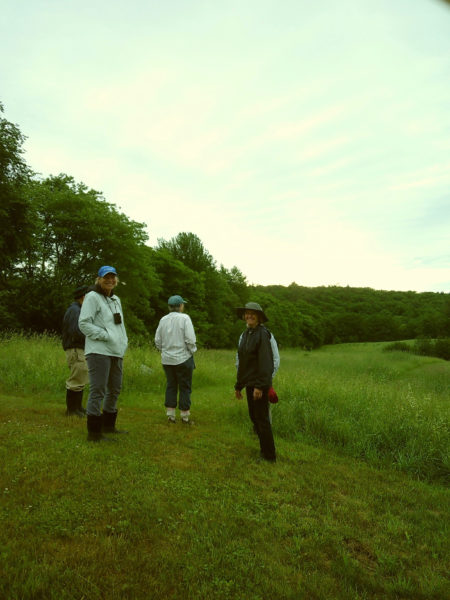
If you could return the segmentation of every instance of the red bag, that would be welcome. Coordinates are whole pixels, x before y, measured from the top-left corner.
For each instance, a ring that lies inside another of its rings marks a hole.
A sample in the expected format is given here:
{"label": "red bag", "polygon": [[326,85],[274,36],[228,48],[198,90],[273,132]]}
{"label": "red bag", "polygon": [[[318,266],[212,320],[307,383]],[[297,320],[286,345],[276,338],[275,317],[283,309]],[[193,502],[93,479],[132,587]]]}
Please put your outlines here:
{"label": "red bag", "polygon": [[268,396],[269,402],[274,404],[278,402],[278,397],[276,392],[273,387],[271,387],[268,392]]}

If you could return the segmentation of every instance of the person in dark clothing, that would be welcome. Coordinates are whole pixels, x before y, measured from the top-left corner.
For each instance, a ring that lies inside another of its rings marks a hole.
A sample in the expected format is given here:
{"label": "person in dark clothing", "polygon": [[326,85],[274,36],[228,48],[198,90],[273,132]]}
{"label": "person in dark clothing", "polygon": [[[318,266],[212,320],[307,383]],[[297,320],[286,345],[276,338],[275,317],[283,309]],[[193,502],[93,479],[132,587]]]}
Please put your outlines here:
{"label": "person in dark clothing", "polygon": [[79,328],[78,323],[81,308],[85,295],[90,288],[87,286],[80,286],[73,293],[74,301],[68,308],[64,316],[62,334],[62,344],[66,354],[66,358],[70,373],[69,377],[66,381],[66,415],[70,416],[75,415],[83,418],[85,414],[82,404],[83,391],[85,386],[88,382],[88,371],[84,353],[85,341],[85,337]]}
{"label": "person in dark clothing", "polygon": [[254,425],[260,444],[261,457],[272,462],[276,462],[276,454],[269,413],[269,402],[268,393],[272,383],[272,376],[274,363],[269,331],[261,324],[268,320],[259,303],[249,302],[243,307],[236,308],[236,312],[239,317],[246,321],[247,328],[241,337],[238,350],[238,359],[237,380],[235,386],[235,396],[239,399],[243,398],[241,391],[245,386],[250,419]]}

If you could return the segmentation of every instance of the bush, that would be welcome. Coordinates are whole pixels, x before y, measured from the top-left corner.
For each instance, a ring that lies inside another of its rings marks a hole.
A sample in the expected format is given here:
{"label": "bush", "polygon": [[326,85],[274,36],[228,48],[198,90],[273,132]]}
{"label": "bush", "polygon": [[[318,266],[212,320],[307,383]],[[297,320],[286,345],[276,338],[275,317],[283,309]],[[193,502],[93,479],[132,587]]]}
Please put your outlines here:
{"label": "bush", "polygon": [[424,339],[419,339],[415,341],[414,346],[414,353],[423,356],[434,356],[434,345],[432,340],[427,338],[422,338]]}
{"label": "bush", "polygon": [[445,360],[450,360],[450,339],[449,338],[445,339],[440,339],[436,340],[434,349],[435,353],[434,356],[441,358]]}
{"label": "bush", "polygon": [[383,351],[385,352],[394,351],[411,352],[412,350],[411,346],[405,342],[393,342],[383,347]]}
{"label": "bush", "polygon": [[444,359],[445,360],[450,360],[450,338],[442,338],[437,340],[425,339],[416,340],[414,347],[414,353],[424,356],[430,356]]}

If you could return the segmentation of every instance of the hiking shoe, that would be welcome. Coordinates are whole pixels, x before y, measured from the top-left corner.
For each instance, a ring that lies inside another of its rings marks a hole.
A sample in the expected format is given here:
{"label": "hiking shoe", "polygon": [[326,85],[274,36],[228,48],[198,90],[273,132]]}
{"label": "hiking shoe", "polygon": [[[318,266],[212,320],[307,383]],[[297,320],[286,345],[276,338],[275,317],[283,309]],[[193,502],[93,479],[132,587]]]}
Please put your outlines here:
{"label": "hiking shoe", "polygon": [[171,423],[175,424],[176,422],[176,418],[173,416],[168,416],[168,421],[169,425]]}
{"label": "hiking shoe", "polygon": [[189,426],[193,425],[194,423],[191,419],[187,418],[182,418],[181,423],[182,421],[182,424]]}

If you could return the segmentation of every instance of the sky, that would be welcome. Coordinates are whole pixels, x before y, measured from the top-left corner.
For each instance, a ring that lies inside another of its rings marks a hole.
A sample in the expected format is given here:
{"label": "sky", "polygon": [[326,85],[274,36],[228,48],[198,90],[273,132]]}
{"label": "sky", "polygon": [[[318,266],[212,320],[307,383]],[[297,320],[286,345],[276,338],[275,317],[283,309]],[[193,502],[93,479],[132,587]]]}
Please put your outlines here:
{"label": "sky", "polygon": [[26,163],[42,177],[64,173],[100,192],[132,220],[146,223],[151,247],[184,231],[195,233],[220,266],[240,268],[250,284],[371,287],[375,289],[450,292],[450,4],[439,0],[225,0],[127,0],[2,0],[0,18],[0,100],[5,107],[4,118],[17,124],[27,139],[24,146]]}

